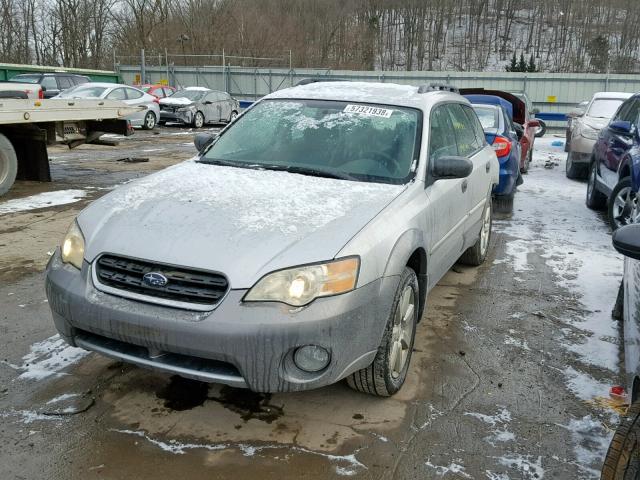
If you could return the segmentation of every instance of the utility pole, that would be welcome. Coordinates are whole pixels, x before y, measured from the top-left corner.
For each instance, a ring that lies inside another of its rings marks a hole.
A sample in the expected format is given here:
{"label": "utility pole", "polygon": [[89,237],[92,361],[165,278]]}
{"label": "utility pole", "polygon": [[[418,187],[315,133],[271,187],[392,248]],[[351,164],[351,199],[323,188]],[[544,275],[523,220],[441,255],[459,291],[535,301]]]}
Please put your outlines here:
{"label": "utility pole", "polygon": [[141,48],[141,85],[146,83],[146,74],[145,55],[145,50]]}

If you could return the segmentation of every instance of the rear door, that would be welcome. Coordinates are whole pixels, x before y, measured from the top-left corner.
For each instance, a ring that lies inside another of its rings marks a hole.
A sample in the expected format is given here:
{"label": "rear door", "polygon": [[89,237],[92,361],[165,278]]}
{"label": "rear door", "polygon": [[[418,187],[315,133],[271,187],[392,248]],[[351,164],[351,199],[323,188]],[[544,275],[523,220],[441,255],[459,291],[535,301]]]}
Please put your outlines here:
{"label": "rear door", "polygon": [[224,121],[230,120],[231,116],[231,113],[233,109],[233,101],[231,97],[228,93],[224,92],[220,92],[221,102],[220,101],[221,109],[221,120]]}
{"label": "rear door", "polygon": [[[467,179],[443,179],[435,180],[428,172],[426,182],[426,193],[429,200],[429,206],[427,214],[427,232],[429,244],[429,255],[430,269],[429,284],[431,288],[448,271],[461,255],[464,243],[464,234],[468,210],[466,198],[469,190]],[[440,104],[433,108],[430,115],[429,126],[428,168],[430,172],[436,160],[445,156],[455,156],[459,154],[457,141],[452,120],[452,115],[449,110],[453,104]]]}
{"label": "rear door", "polygon": [[202,101],[205,118],[206,123],[216,122],[220,122],[219,107],[219,103],[218,98],[216,92],[210,92],[206,94]]}

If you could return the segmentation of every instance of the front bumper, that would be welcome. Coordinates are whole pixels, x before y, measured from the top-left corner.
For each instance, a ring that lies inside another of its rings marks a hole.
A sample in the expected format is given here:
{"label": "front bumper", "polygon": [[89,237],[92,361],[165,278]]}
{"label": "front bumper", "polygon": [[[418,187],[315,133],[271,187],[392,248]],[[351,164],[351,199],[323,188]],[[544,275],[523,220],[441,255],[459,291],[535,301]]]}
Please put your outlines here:
{"label": "front bumper", "polygon": [[176,122],[188,124],[192,123],[193,115],[191,111],[186,111],[180,112],[176,111],[160,110],[160,121],[167,122]]}
{"label": "front bumper", "polygon": [[[85,262],[81,271],[62,263],[58,250],[49,263],[46,274],[46,290],[55,325],[61,335],[68,343],[128,362],[204,381],[227,384],[263,392],[280,392],[304,390],[328,385],[371,363],[380,344],[399,277],[384,277],[346,294],[317,300],[306,307],[296,308],[277,303],[242,303],[246,290],[231,290],[214,311],[205,313],[184,310],[131,300],[98,291],[93,285],[90,273],[91,266]],[[300,370],[293,362],[293,353],[297,347],[310,344],[323,346],[331,353],[330,364],[322,372],[311,373]]]}
{"label": "front bumper", "polygon": [[574,135],[571,139],[570,146],[570,150],[573,156],[571,160],[575,163],[589,163],[594,146],[596,142],[596,139],[587,138],[581,135]]}

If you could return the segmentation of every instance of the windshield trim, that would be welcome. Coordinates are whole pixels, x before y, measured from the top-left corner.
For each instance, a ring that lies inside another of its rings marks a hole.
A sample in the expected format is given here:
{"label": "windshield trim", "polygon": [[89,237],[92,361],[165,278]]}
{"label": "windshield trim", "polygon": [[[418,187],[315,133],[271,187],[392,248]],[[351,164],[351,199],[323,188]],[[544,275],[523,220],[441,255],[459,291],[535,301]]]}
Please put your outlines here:
{"label": "windshield trim", "polygon": [[[291,98],[287,97],[277,98],[265,98],[253,103],[253,104],[242,112],[241,116],[261,103],[268,102],[304,101],[333,102],[337,102],[347,104],[352,104],[399,108],[415,111],[417,113],[416,132],[414,146],[414,153],[409,172],[404,178],[397,179],[386,177],[368,176],[368,178],[381,180],[367,180],[353,174],[349,174],[352,178],[352,180],[364,183],[378,183],[394,185],[404,185],[409,183],[417,177],[421,162],[423,126],[423,112],[420,108],[402,105],[382,103],[378,102],[365,102],[354,100],[337,100],[295,97]],[[234,127],[237,124],[234,122],[229,124],[222,130],[218,134],[205,150],[198,154],[197,161],[206,165],[208,159],[204,157],[217,142],[229,129]],[[251,164],[256,165],[256,169],[260,168],[260,164]],[[238,166],[238,168],[249,168],[245,166]],[[210,162],[210,164],[215,166],[215,163]],[[303,174],[300,171],[294,173]]]}

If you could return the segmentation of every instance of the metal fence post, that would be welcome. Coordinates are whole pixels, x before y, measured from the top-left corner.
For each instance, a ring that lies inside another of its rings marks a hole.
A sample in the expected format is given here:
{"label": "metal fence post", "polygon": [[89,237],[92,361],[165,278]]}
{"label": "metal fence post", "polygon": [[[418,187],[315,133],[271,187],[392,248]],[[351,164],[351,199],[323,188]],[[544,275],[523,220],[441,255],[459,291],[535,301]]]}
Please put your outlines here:
{"label": "metal fence post", "polygon": [[145,84],[146,75],[145,56],[145,50],[141,48],[141,84]]}

